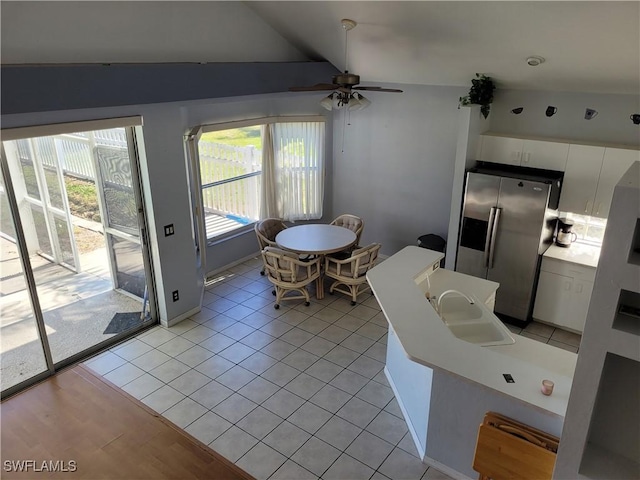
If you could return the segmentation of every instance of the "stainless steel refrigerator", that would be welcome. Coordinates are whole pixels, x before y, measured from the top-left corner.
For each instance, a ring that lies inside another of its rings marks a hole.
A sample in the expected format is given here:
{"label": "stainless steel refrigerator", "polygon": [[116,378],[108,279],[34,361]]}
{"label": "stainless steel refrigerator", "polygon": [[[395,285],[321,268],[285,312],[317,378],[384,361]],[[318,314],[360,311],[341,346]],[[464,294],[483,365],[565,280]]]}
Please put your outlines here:
{"label": "stainless steel refrigerator", "polygon": [[553,240],[562,175],[558,172],[539,175],[524,174],[520,171],[475,169],[467,174],[460,239],[457,254],[456,271],[501,283],[496,296],[495,312],[507,316],[517,325],[530,321],[536,288],[541,257]]}

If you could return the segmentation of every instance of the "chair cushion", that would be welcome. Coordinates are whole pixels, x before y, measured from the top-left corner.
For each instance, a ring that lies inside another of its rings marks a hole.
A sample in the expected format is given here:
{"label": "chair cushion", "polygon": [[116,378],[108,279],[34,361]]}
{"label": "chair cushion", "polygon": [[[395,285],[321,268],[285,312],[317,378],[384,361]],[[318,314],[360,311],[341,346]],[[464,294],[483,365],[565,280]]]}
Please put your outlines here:
{"label": "chair cushion", "polygon": [[350,216],[341,216],[334,220],[335,225],[347,228],[355,232],[361,227],[362,223],[361,219]]}
{"label": "chair cushion", "polygon": [[259,226],[259,230],[261,234],[271,241],[275,241],[276,235],[286,228],[280,220],[264,220]]}

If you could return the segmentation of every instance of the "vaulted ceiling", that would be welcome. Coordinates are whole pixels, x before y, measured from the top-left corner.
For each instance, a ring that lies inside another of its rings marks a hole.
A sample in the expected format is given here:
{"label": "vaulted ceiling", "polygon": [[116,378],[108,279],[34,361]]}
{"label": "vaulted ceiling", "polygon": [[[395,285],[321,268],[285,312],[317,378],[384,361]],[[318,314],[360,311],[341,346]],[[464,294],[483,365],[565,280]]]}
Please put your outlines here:
{"label": "vaulted ceiling", "polygon": [[[46,63],[253,62],[328,60],[341,70],[345,68],[345,35],[339,20],[349,17],[359,23],[349,34],[347,60],[349,70],[360,75],[363,82],[468,86],[476,71],[492,76],[501,88],[640,94],[640,2],[576,1],[503,2],[467,1],[301,1],[213,2],[209,1],[73,2],[2,2],[2,64]],[[526,58],[533,55],[543,56],[546,61],[537,67],[527,66]],[[319,78],[318,83],[331,80]]]}

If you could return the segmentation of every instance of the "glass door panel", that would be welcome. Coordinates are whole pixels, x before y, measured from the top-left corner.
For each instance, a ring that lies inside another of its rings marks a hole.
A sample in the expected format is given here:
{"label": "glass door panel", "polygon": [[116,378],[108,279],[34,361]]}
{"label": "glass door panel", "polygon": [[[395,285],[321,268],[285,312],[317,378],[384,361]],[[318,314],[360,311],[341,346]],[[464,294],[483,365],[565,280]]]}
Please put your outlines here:
{"label": "glass door panel", "polygon": [[0,274],[0,387],[3,395],[15,387],[49,370],[47,363],[33,306],[26,280],[8,195],[3,175],[0,174],[0,259],[2,266]]}
{"label": "glass door panel", "polygon": [[125,239],[114,235],[110,235],[110,240],[112,247],[115,266],[115,272],[119,288],[140,298],[143,298],[145,293],[146,281],[142,250],[138,242]]}
{"label": "glass door panel", "polygon": [[[155,321],[155,306],[151,279],[149,253],[142,233],[145,223],[139,180],[133,128],[115,128],[108,130],[80,132],[8,141],[3,142],[3,161],[15,191],[15,202],[25,240],[24,256],[30,265],[28,270],[34,278],[28,290],[35,297],[42,322],[41,330],[51,371],[78,359],[89,352],[120,340],[135,331]],[[0,197],[3,230],[11,237],[11,226],[4,217],[8,207],[5,197]]]}
{"label": "glass door panel", "polygon": [[145,266],[140,236],[138,200],[134,186],[129,149],[110,145],[95,145],[95,155],[98,187],[103,203],[104,217],[103,222],[106,234],[108,249],[111,253],[112,269],[115,287],[123,290],[140,298],[144,298],[146,285]]}

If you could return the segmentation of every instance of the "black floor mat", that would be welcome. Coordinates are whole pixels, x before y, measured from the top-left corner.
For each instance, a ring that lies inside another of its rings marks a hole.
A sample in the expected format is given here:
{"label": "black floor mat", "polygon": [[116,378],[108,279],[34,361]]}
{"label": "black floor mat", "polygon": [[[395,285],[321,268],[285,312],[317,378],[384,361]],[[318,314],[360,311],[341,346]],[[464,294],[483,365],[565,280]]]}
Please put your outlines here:
{"label": "black floor mat", "polygon": [[125,313],[116,313],[112,319],[109,323],[103,334],[113,334],[122,332],[133,328],[142,324],[141,316],[141,312],[127,312]]}

